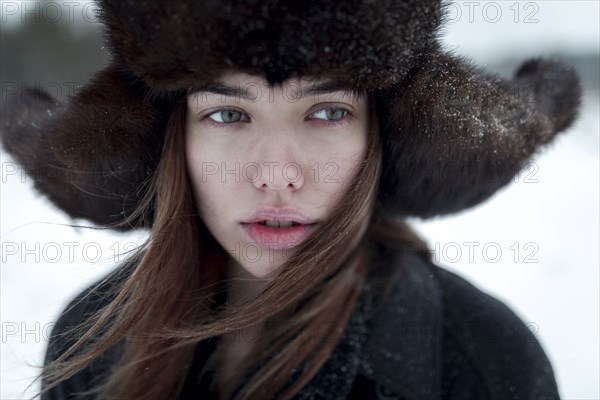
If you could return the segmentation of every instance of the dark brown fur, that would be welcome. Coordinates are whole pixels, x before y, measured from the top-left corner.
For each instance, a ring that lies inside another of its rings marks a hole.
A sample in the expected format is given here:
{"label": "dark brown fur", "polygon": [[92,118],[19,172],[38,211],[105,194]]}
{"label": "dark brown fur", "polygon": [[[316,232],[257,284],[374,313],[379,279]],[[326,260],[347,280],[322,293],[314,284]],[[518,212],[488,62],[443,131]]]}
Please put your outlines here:
{"label": "dark brown fur", "polygon": [[384,170],[380,190],[380,199],[389,212],[396,215],[428,217],[460,211],[480,203],[507,184],[541,146],[551,141],[557,133],[570,125],[576,117],[580,94],[578,79],[573,70],[558,61],[538,59],[527,62],[520,69],[515,80],[507,81],[485,72],[461,57],[435,52],[423,66],[410,72],[405,86],[395,86],[376,96],[384,143]]}
{"label": "dark brown fur", "polygon": [[[32,91],[10,99],[3,107],[2,140],[5,149],[34,179],[35,187],[46,196],[57,206],[75,218],[83,218],[102,225],[114,224],[123,220],[135,207],[141,196],[143,183],[156,166],[160,152],[164,116],[158,105],[145,101],[139,85],[112,67],[100,72],[80,93],[70,99],[69,104],[56,104],[44,93]],[[130,228],[142,222],[133,220]]]}
{"label": "dark brown fur", "polygon": [[294,76],[336,77],[373,93],[385,148],[379,203],[392,215],[428,217],[456,212],[480,203],[505,186],[533,154],[571,124],[577,115],[581,90],[576,73],[558,61],[535,59],[525,63],[510,82],[473,66],[468,60],[440,51],[437,40],[443,8],[440,1],[326,2],[265,1],[253,6],[249,1],[204,2],[182,1],[139,2],[103,0],[100,5],[115,58],[113,65],[102,71],[67,105],[58,105],[42,93],[8,100],[3,111],[2,140],[5,149],[30,170],[38,190],[70,215],[103,225],[123,223],[118,229],[151,225],[152,216],[129,216],[139,201],[147,175],[156,168],[166,117],[187,88],[215,80],[227,68],[263,76],[274,85]]}
{"label": "dark brown fur", "polygon": [[333,77],[365,87],[386,87],[402,79],[430,44],[442,20],[442,6],[438,0],[388,0],[366,1],[279,0],[251,1],[244,0],[212,1],[161,1],[141,2],[133,0],[104,0],[100,2],[102,11],[100,15],[108,29],[108,38],[117,57],[152,88],[160,92],[182,89],[213,81],[225,70],[233,68],[252,74],[262,75],[272,84],[280,83],[293,75],[306,76]]}

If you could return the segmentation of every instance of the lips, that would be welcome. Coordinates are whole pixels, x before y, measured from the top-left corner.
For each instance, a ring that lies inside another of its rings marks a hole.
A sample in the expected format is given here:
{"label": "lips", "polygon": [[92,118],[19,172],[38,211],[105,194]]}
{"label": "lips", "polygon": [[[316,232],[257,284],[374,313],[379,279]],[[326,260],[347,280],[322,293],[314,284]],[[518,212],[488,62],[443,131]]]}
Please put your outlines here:
{"label": "lips", "polygon": [[299,224],[298,222],[292,221],[284,221],[264,220],[266,221],[258,222],[262,225],[267,225],[265,226],[284,228],[294,226]]}
{"label": "lips", "polygon": [[258,246],[265,249],[272,249],[276,250],[293,248],[308,238],[315,228],[316,224],[300,224],[284,227],[275,227],[260,223],[246,223],[242,225],[245,230],[252,241]]}
{"label": "lips", "polygon": [[265,223],[266,221],[277,222],[292,222],[298,224],[303,224],[308,225],[313,224],[317,221],[307,216],[299,210],[295,208],[289,207],[278,208],[274,207],[262,207],[256,211],[245,219],[244,223]]}
{"label": "lips", "polygon": [[309,217],[297,209],[290,207],[277,208],[273,207],[262,207],[251,215],[242,225],[251,240],[257,245],[262,248],[277,249],[286,249],[294,247],[298,245],[307,238],[314,231],[317,221]]}

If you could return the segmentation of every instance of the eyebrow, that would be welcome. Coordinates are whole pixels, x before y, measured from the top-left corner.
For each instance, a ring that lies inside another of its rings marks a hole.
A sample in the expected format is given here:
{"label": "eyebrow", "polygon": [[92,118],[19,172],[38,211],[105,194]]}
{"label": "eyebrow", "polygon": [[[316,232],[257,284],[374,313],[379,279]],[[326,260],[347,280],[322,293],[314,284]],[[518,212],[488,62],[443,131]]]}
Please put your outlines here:
{"label": "eyebrow", "polygon": [[[352,95],[356,98],[361,98],[361,92],[355,87],[346,82],[335,80],[328,81],[301,88],[297,87],[287,94],[293,99],[297,100],[311,96],[315,96],[334,93],[341,91]],[[256,99],[254,94],[250,93],[247,87],[254,87],[254,85],[247,85],[243,89],[239,84],[234,86],[221,82],[214,82],[202,86],[191,88],[188,93],[191,94],[202,92],[207,93],[219,94],[224,96],[240,98],[249,101],[253,101]]]}

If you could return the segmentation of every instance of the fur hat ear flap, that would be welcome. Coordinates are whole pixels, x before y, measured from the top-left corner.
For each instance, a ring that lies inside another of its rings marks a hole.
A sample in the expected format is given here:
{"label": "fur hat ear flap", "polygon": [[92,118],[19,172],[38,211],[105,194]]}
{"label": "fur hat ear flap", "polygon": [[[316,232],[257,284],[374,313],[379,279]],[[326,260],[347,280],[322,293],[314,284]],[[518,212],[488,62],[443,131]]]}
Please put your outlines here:
{"label": "fur hat ear flap", "polygon": [[[142,194],[140,190],[156,166],[160,155],[160,146],[166,113],[144,98],[145,86],[113,66],[99,72],[84,89],[71,98],[68,104],[55,103],[45,92],[31,91],[18,98],[8,99],[3,108],[2,143],[5,148],[34,180],[36,189],[47,196],[55,205],[75,218],[83,218],[101,225],[111,225],[125,221],[138,204]],[[112,229],[123,230],[149,225],[151,221],[133,220],[128,222],[131,226],[117,226]]]}
{"label": "fur hat ear flap", "polygon": [[558,132],[567,128],[575,119],[580,101],[581,90],[576,74],[560,62],[538,59],[528,61],[518,70],[515,80],[509,81],[487,74],[459,57],[437,52],[421,67],[410,74],[405,85],[397,86],[376,96],[384,144],[383,174],[380,191],[380,200],[384,208],[395,215],[429,217],[456,212],[480,203],[508,183],[540,146],[552,140]]}

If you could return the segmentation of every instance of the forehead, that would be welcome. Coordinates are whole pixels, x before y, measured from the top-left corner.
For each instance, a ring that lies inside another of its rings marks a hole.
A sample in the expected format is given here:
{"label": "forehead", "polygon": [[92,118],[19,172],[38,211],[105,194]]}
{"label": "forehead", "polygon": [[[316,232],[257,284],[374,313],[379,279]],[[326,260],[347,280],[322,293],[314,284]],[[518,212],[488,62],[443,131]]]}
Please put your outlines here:
{"label": "forehead", "polygon": [[[270,86],[266,79],[259,75],[253,75],[242,72],[229,71],[222,74],[218,81],[221,82],[231,84],[255,84],[266,87],[270,87]],[[302,86],[314,83],[320,83],[328,80],[328,79],[309,77],[294,77],[286,80],[278,86],[294,85],[298,85]]]}
{"label": "forehead", "polygon": [[344,97],[352,98],[352,100],[358,101],[363,97],[364,93],[360,90],[345,82],[329,78],[318,77],[294,77],[286,80],[280,84],[275,85],[271,85],[262,77],[258,75],[252,75],[241,72],[229,72],[223,74],[220,78],[213,82],[190,88],[189,94],[217,94],[223,96],[235,97],[242,100],[253,101],[259,100],[263,93],[271,93],[275,90],[281,93],[285,99],[296,101],[310,97],[318,98],[321,96],[335,93]]}

